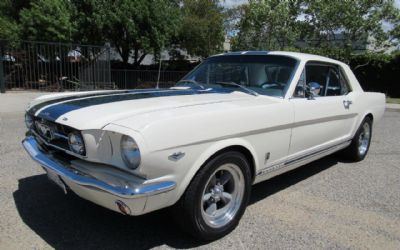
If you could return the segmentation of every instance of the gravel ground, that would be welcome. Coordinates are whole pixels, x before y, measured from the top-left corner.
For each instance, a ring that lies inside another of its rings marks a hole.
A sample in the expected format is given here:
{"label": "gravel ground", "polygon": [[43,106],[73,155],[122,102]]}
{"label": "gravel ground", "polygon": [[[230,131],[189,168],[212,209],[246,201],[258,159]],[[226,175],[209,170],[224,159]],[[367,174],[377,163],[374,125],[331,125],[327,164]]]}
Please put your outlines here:
{"label": "gravel ground", "polygon": [[[49,182],[41,169],[30,160],[20,143],[24,136],[23,108],[30,99],[38,93],[0,94],[0,249],[93,249],[109,249],[188,248],[197,247],[205,249],[317,249],[325,248],[354,249],[400,249],[400,112],[388,111],[381,122],[375,126],[372,144],[369,154],[365,160],[359,163],[344,162],[339,156],[330,156],[255,186],[252,191],[251,203],[248,207],[237,229],[229,235],[220,240],[210,243],[199,242],[188,237],[174,226],[167,211],[163,210],[139,217],[126,217],[105,209],[72,195],[65,196],[57,187]],[[8,102],[19,102],[18,106]]]}

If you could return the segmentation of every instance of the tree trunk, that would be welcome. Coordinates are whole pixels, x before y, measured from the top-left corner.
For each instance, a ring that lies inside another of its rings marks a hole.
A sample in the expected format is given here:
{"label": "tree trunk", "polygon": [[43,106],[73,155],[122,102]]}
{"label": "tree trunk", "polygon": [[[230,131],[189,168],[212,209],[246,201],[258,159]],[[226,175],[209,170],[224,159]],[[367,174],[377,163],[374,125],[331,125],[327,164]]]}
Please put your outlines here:
{"label": "tree trunk", "polygon": [[130,52],[129,48],[122,48],[121,55],[123,62],[125,66],[128,65],[129,60],[129,56]]}
{"label": "tree trunk", "polygon": [[141,63],[147,54],[148,53],[143,52],[143,54],[139,56],[139,48],[135,48],[134,51],[134,63],[133,65],[135,69],[138,69],[139,68]]}

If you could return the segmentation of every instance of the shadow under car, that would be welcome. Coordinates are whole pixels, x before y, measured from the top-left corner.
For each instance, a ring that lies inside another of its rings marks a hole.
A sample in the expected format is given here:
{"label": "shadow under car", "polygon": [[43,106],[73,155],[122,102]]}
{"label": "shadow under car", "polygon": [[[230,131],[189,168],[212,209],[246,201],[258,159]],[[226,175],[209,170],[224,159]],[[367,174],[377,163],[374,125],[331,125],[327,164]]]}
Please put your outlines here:
{"label": "shadow under car", "polygon": [[[200,246],[207,243],[190,237],[180,230],[171,218],[169,209],[164,209],[137,217],[124,216],[82,199],[71,193],[64,195],[61,189],[49,182],[45,174],[20,179],[18,189],[13,195],[17,209],[24,223],[28,226],[51,246],[57,249],[86,249],[90,248],[113,249],[147,249],[162,245],[167,245],[174,248],[190,248]],[[338,158],[334,155],[329,156],[253,186],[249,205],[253,204],[335,165],[339,162]]]}

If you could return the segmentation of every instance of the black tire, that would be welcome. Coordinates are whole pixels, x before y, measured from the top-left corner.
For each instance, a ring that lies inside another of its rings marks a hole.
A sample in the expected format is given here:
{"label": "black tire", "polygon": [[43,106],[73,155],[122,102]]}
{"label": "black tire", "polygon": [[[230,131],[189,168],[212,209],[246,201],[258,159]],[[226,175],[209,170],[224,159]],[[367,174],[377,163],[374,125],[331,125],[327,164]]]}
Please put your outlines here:
{"label": "black tire", "polygon": [[[369,150],[370,145],[372,136],[372,121],[370,117],[365,117],[352,140],[350,145],[345,149],[343,151],[344,154],[347,159],[356,162],[363,160],[366,156]],[[369,133],[368,142],[365,149],[364,150],[360,150],[360,136],[363,136],[361,135],[367,131],[365,131],[365,127],[366,123],[369,130]]]}
{"label": "black tire", "polygon": [[[186,232],[196,238],[207,241],[215,240],[224,236],[236,228],[245,210],[249,200],[251,187],[251,174],[250,167],[244,155],[239,152],[230,151],[219,154],[206,163],[198,172],[192,180],[182,197],[173,208],[173,212],[176,221],[182,228]],[[211,187],[211,181],[214,175],[216,176],[220,168],[227,165],[225,164],[235,164],[241,172],[243,177],[244,189],[240,205],[232,219],[224,225],[218,228],[212,227],[209,226],[204,218],[204,208],[203,197],[206,188]]]}

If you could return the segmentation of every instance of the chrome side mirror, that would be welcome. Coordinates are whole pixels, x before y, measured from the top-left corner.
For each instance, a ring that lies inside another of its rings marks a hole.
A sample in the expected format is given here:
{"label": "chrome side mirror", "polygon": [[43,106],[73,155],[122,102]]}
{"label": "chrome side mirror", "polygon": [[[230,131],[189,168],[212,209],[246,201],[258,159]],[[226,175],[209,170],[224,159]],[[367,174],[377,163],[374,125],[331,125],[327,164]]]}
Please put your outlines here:
{"label": "chrome side mirror", "polygon": [[306,85],[306,90],[307,98],[310,100],[315,100],[315,97],[319,96],[320,90],[321,92],[322,87],[319,83],[315,82],[311,82]]}

